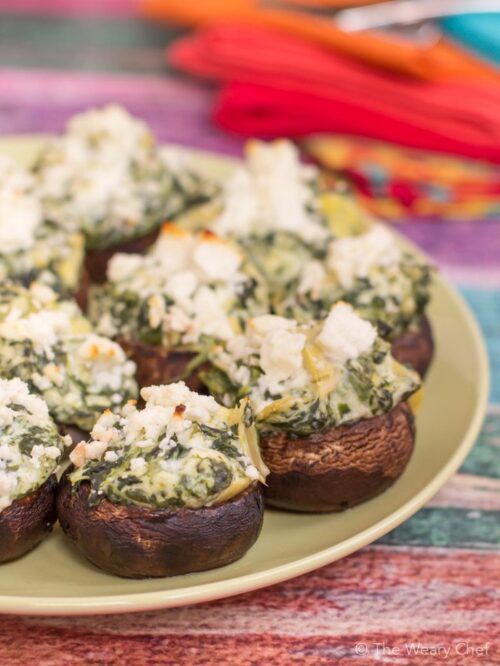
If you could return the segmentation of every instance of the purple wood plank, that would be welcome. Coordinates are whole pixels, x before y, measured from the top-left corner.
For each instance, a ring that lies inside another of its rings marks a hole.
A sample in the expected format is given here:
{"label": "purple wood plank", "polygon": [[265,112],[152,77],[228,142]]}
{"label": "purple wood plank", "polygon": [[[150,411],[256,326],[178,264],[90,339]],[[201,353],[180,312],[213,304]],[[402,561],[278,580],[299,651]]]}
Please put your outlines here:
{"label": "purple wood plank", "polygon": [[69,116],[78,111],[112,102],[122,104],[133,113],[145,119],[161,141],[174,141],[188,146],[213,150],[229,154],[241,154],[242,140],[228,135],[216,129],[210,122],[209,111],[213,103],[213,90],[205,85],[164,76],[115,75],[36,70],[2,70],[0,74],[1,101],[0,106],[0,134],[39,132],[56,132],[61,130]]}

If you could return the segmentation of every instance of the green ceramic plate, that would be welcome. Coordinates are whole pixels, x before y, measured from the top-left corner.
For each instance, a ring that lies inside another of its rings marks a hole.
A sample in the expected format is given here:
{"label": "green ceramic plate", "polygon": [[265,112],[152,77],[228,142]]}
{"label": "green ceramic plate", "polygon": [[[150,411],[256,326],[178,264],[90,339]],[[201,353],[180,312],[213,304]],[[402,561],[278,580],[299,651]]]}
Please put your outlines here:
{"label": "green ceramic plate", "polygon": [[[373,541],[403,522],[432,497],[460,465],[476,439],[485,411],[488,392],[488,363],[481,334],[464,301],[448,283],[437,276],[430,315],[436,341],[436,356],[426,383],[424,399],[417,421],[418,434],[415,452],[404,474],[394,486],[377,498],[342,514],[304,515],[273,511],[266,511],[263,531],[257,543],[243,559],[229,566],[212,571],[165,579],[130,581],[104,574],[83,559],[58,528],[38,549],[20,560],[0,567],[0,611],[7,613],[40,614],[85,614],[141,611],[207,601],[264,587],[307,572],[343,557]],[[26,163],[32,160],[40,140],[33,137],[0,140],[0,150]],[[199,154],[200,164],[221,175],[234,165],[229,159]]]}

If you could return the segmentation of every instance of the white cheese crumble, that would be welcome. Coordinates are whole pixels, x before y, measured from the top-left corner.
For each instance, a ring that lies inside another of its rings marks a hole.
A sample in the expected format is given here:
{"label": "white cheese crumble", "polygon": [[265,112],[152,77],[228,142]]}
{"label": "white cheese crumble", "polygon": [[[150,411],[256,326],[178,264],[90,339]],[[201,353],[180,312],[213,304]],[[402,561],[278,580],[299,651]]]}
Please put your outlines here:
{"label": "white cheese crumble", "polygon": [[349,304],[339,302],[333,306],[328,316],[324,322],[320,333],[317,337],[317,341],[321,344],[327,356],[334,364],[343,365],[346,361],[356,358],[363,353],[368,351],[373,345],[377,337],[376,329],[367,321],[362,319]]}
{"label": "white cheese crumble", "polygon": [[71,330],[71,320],[67,312],[63,310],[45,310],[38,312],[33,312],[27,316],[23,316],[19,313],[11,312],[11,315],[7,319],[0,323],[0,337],[13,341],[24,340],[28,340],[32,342],[34,348],[37,352],[45,354],[49,359],[53,357],[52,347],[56,344],[61,337],[68,335]]}
{"label": "white cheese crumble", "polygon": [[133,473],[139,475],[144,474],[147,470],[147,464],[146,460],[142,457],[131,458],[130,464],[130,468]]}
{"label": "white cheese crumble", "polygon": [[367,277],[372,269],[379,266],[388,266],[397,263],[401,257],[401,251],[391,233],[380,224],[374,224],[368,232],[358,236],[340,238],[331,242],[328,249],[327,264],[328,269],[336,275],[341,286],[348,289],[354,286],[356,279]]}
{"label": "white cheese crumble", "polygon": [[[15,417],[15,411],[11,409],[11,405],[19,405],[23,407],[33,416],[42,420],[48,418],[49,414],[46,403],[39,397],[30,393],[27,384],[16,378],[11,380],[0,379],[0,412],[4,417],[0,423],[2,426],[10,424]],[[9,411],[10,417],[5,416]]]}
{"label": "white cheese crumble", "polygon": [[[239,295],[252,278],[248,274],[242,253],[234,244],[207,231],[196,234],[187,232],[171,224],[165,224],[155,244],[148,255],[131,255],[115,254],[108,265],[109,297],[114,299],[118,313],[121,293],[135,293],[138,300],[147,304],[147,321],[152,329],[161,329],[169,345],[172,332],[181,337],[181,343],[186,345],[197,344],[202,336],[226,340],[232,338],[238,328],[232,312],[238,301]],[[132,322],[120,321],[119,314],[110,319],[106,290],[96,296],[97,315],[93,315],[98,322],[99,331],[107,334],[114,328],[118,332],[130,325],[131,335],[135,335]]]}
{"label": "white cheese crumble", "polygon": [[230,366],[229,373],[234,380],[244,385],[249,381],[250,375],[246,365],[252,357],[258,358],[259,367],[263,373],[258,380],[258,390],[262,395],[267,391],[273,393],[305,386],[309,378],[303,362],[303,351],[307,339],[305,334],[297,329],[297,323],[293,320],[274,315],[263,315],[249,320],[245,334],[235,337],[227,343],[226,348],[227,352],[221,352]]}
{"label": "white cheese crumble", "polygon": [[299,283],[297,289],[297,294],[302,295],[307,293],[311,294],[311,298],[318,298],[321,292],[321,288],[326,277],[326,272],[321,262],[317,260],[313,260],[307,263],[306,263],[302,270]]}
{"label": "white cheese crumble", "polygon": [[306,337],[304,334],[283,330],[277,330],[267,335],[263,341],[260,352],[260,364],[262,369],[272,384],[292,378],[303,369],[302,354],[306,341]]}
{"label": "white cheese crumble", "polygon": [[322,225],[314,211],[314,196],[310,184],[317,175],[317,170],[313,167],[301,164],[298,151],[291,142],[284,140],[267,143],[253,140],[248,143],[246,149],[246,169],[239,169],[225,184],[222,197],[223,211],[213,224],[213,230],[222,235],[231,234],[242,236],[266,234],[271,231],[283,231],[295,234],[306,242],[314,243],[324,241],[328,236],[328,232]]}
{"label": "white cheese crumble", "polygon": [[[67,442],[64,438],[60,437],[54,424],[50,418],[46,403],[39,397],[30,393],[28,385],[16,378],[10,380],[0,379],[0,511],[9,506],[15,500],[41,485],[55,470],[63,449]],[[32,449],[27,448],[30,444]]]}
{"label": "white cheese crumble", "polygon": [[208,231],[195,235],[181,229],[173,224],[167,223],[163,227],[158,240],[152,248],[150,254],[161,262],[166,275],[173,275],[179,272],[192,271],[191,275],[196,275],[200,281],[208,282],[213,281],[229,281],[235,278],[243,260],[243,256],[239,249],[227,241]]}
{"label": "white cheese crumble", "polygon": [[108,389],[117,391],[123,386],[124,378],[133,377],[135,370],[134,362],[128,361],[123,349],[116,343],[104,337],[93,334],[89,334],[78,348],[76,354],[80,362],[84,364],[91,374],[93,387],[98,391]]}
{"label": "white cheese crumble", "polygon": [[0,254],[10,254],[31,248],[36,243],[36,232],[43,220],[42,206],[35,192],[34,180],[29,173],[0,154]]}

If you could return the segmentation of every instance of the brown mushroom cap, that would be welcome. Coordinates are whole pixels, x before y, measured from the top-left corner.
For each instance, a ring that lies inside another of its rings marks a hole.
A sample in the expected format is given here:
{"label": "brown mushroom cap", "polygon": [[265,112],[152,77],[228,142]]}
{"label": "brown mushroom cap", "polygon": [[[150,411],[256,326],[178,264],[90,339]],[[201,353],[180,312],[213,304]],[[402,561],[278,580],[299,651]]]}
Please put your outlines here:
{"label": "brown mushroom cap", "polygon": [[80,272],[80,279],[79,283],[78,288],[74,295],[76,302],[84,314],[87,308],[88,300],[88,293],[90,285],[90,277],[87,270],[84,265]]}
{"label": "brown mushroom cap", "polygon": [[106,281],[107,267],[110,260],[114,254],[119,253],[142,253],[155,242],[158,236],[161,224],[159,223],[157,228],[145,235],[126,241],[105,249],[87,249],[85,259],[85,267],[89,275],[92,282],[99,283],[103,283]]}
{"label": "brown mushroom cap", "polygon": [[270,474],[266,480],[265,497],[268,504],[281,508],[297,511],[314,512],[340,511],[370,499],[383,491],[400,476],[412,454],[415,436],[414,417],[407,403],[401,403],[387,414],[332,428],[301,438],[293,438],[284,432],[261,436],[261,447],[263,459],[270,469]]}
{"label": "brown mushroom cap", "polygon": [[88,502],[90,487],[89,482],[82,482],[74,489],[66,475],[62,479],[57,501],[58,516],[64,531],[75,543],[89,561],[109,573],[130,578],[162,577],[212,569],[228,564],[242,557],[255,542],[261,530],[263,518],[263,498],[260,486],[254,483],[238,495],[221,504],[197,509],[153,509],[144,507],[115,504],[104,498],[97,506],[90,506]]}
{"label": "brown mushroom cap", "polygon": [[[178,381],[184,377],[190,363],[196,357],[195,353],[173,351],[159,345],[151,345],[138,340],[131,340],[119,339],[118,341],[128,357],[137,364],[136,378],[140,388],[153,385],[160,385]],[[185,382],[191,390],[201,393],[206,393],[206,388],[199,378],[199,374],[207,364],[202,364],[189,376],[185,378]]]}
{"label": "brown mushroom cap", "polygon": [[394,339],[392,343],[391,353],[396,360],[403,364],[407,364],[418,372],[422,378],[427,372],[433,357],[434,345],[431,327],[428,319],[424,316],[422,318],[418,329],[406,332]]}
{"label": "brown mushroom cap", "polygon": [[6,562],[17,559],[34,548],[49,534],[56,519],[56,513],[55,504],[56,498],[57,480],[55,475],[51,475],[40,487],[23,497],[16,500],[9,506],[0,512],[0,563]]}

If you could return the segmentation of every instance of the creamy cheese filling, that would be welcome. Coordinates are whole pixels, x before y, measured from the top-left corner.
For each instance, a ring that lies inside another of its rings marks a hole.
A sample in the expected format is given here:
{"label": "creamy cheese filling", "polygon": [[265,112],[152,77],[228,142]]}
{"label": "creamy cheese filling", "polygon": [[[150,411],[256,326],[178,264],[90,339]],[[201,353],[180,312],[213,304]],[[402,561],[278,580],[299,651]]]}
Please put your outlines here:
{"label": "creamy cheese filling", "polygon": [[327,256],[324,261],[313,260],[303,264],[296,279],[288,284],[285,295],[279,294],[274,303],[275,311],[303,322],[325,318],[333,302],[344,300],[352,304],[359,314],[376,325],[381,335],[387,339],[391,339],[411,328],[418,325],[430,297],[430,282],[431,270],[428,265],[400,247],[392,234],[380,224],[372,224],[361,235],[341,237],[329,243]]}
{"label": "creamy cheese filling", "polygon": [[324,241],[328,236],[328,231],[323,225],[315,208],[314,191],[312,185],[317,177],[317,169],[300,163],[298,151],[290,141],[280,140],[272,143],[252,141],[246,145],[246,166],[235,173],[224,186],[222,197],[222,212],[213,223],[212,229],[221,235],[234,235],[239,236],[264,235],[274,232],[287,232],[297,236],[306,243],[316,243]]}
{"label": "creamy cheese filling", "polygon": [[330,242],[326,263],[326,268],[335,274],[341,286],[346,289],[352,288],[358,279],[367,277],[372,269],[379,267],[384,267],[396,264],[400,261],[402,253],[392,234],[380,224],[374,224],[366,233],[356,236],[340,238]]}
{"label": "creamy cheese filling", "polygon": [[36,188],[36,182],[31,174],[5,157],[0,155],[0,280],[15,279],[28,283],[34,280],[42,281],[62,291],[71,292],[76,290],[83,259],[83,238],[77,234],[69,234],[46,218]]}
{"label": "creamy cheese filling", "polygon": [[107,335],[137,339],[158,344],[199,348],[204,339],[213,338],[227,341],[241,329],[240,317],[246,311],[255,313],[267,310],[267,300],[264,288],[259,284],[256,273],[247,263],[240,249],[230,242],[221,239],[210,232],[190,233],[168,223],[163,228],[158,240],[147,255],[116,254],[109,263],[107,285],[94,291],[91,297],[90,314],[100,332]]}
{"label": "creamy cheese filling", "polygon": [[0,511],[11,505],[13,501],[40,487],[56,469],[64,448],[70,444],[70,439],[61,437],[56,426],[50,417],[46,403],[39,397],[31,393],[26,383],[16,378],[11,380],[0,379]]}
{"label": "creamy cheese filling", "polygon": [[298,434],[307,434],[324,428],[386,412],[419,388],[418,375],[400,365],[391,357],[389,345],[377,337],[376,329],[356,313],[350,305],[340,302],[333,306],[325,321],[307,325],[299,325],[296,321],[273,315],[253,318],[249,321],[246,333],[212,349],[208,356],[214,367],[203,374],[204,379],[211,392],[225,404],[231,405],[242,395],[249,395],[261,429],[274,428],[294,431]]}
{"label": "creamy cheese filling", "polygon": [[115,412],[106,411],[95,424],[89,442],[81,442],[69,456],[77,469],[69,476],[73,485],[88,479],[91,484],[91,501],[97,502],[104,497],[119,503],[175,508],[187,507],[196,508],[222,502],[241,492],[256,480],[264,480],[267,470],[261,460],[252,423],[252,414],[247,403],[236,409],[227,409],[219,405],[212,397],[199,395],[189,390],[183,382],[145,388],[140,392],[146,406],[139,410],[134,402]]}
{"label": "creamy cheese filling", "polygon": [[36,233],[43,219],[42,207],[35,191],[34,180],[30,174],[0,154],[0,253],[8,255],[22,250],[26,250],[34,246]]}
{"label": "creamy cheese filling", "polygon": [[190,203],[205,199],[212,194],[213,188],[202,181],[174,151],[166,151],[158,148],[148,127],[144,122],[133,117],[120,106],[111,105],[100,109],[93,109],[73,117],[68,124],[65,134],[47,144],[35,168],[42,199],[51,218],[72,229],[83,230],[90,247],[103,248],[146,233],[168,216],[176,214]]}
{"label": "creamy cheese filling", "polygon": [[29,289],[13,284],[8,284],[0,289],[0,375],[11,378],[20,377],[45,399],[54,418],[61,423],[77,425],[85,430],[89,430],[100,412],[107,407],[122,404],[137,395],[137,387],[135,381],[135,364],[128,360],[118,344],[92,332],[90,324],[81,314],[76,304],[69,301],[59,301],[51,288],[34,283]]}

